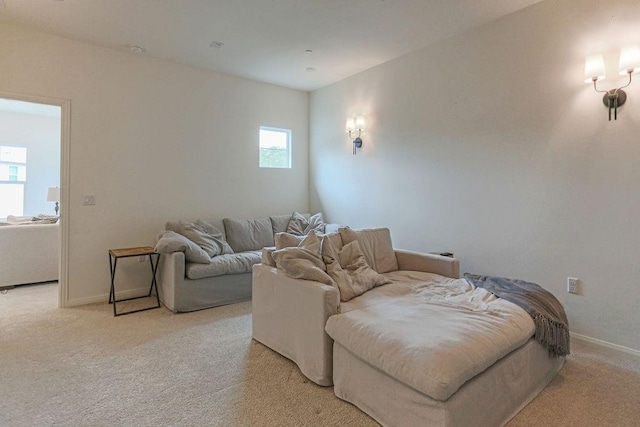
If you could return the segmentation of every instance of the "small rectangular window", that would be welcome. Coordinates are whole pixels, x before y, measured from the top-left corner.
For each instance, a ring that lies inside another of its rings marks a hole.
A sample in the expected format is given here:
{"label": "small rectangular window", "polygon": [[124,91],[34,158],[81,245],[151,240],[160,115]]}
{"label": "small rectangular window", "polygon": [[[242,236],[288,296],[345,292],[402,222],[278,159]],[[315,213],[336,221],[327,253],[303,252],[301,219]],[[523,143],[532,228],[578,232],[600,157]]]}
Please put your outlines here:
{"label": "small rectangular window", "polygon": [[260,157],[259,166],[265,168],[291,168],[291,130],[269,127],[260,126],[259,135],[259,153]]}
{"label": "small rectangular window", "polygon": [[5,146],[0,146],[0,162],[8,162],[15,163],[26,164],[27,152],[27,147]]}
{"label": "small rectangular window", "polygon": [[26,181],[26,166],[20,165],[14,165],[4,164],[0,162],[0,181],[19,181],[23,182]]}
{"label": "small rectangular window", "polygon": [[5,146],[0,146],[0,201],[0,218],[5,218],[9,215],[23,215],[24,209],[24,183],[26,182],[27,154],[27,147]]}

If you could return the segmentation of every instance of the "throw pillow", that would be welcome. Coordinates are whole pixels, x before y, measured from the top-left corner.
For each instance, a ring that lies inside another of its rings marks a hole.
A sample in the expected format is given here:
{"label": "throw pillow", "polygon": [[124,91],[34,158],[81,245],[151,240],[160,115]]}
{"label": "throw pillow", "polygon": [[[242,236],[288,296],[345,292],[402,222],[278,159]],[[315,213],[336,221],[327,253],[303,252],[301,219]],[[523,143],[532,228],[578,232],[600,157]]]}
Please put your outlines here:
{"label": "throw pillow", "polygon": [[213,257],[221,254],[221,246],[217,244],[216,240],[201,227],[193,223],[184,225],[184,226],[180,233],[181,234],[199,246],[211,257]]}
{"label": "throw pillow", "polygon": [[349,276],[348,272],[344,270],[340,264],[339,257],[339,251],[331,238],[327,234],[322,238],[321,252],[323,260],[328,275],[332,278],[339,293],[341,301],[347,301],[355,296],[349,290],[353,285],[352,280]]}
{"label": "throw pillow", "polygon": [[295,235],[302,236],[308,224],[308,220],[301,214],[294,211],[289,221],[286,232],[290,234]]}
{"label": "throw pillow", "polygon": [[261,263],[268,266],[273,267],[277,267],[277,266],[274,259],[273,258],[273,252],[277,249],[274,247],[266,247],[262,249],[261,259]]}
{"label": "throw pillow", "polygon": [[180,234],[180,231],[183,229],[184,225],[181,221],[174,222],[170,221],[165,223],[165,230],[170,231],[176,232],[176,233]]}
{"label": "throw pillow", "polygon": [[311,280],[326,284],[332,286],[336,285],[325,271],[325,266],[321,256],[321,239],[312,231],[295,247],[288,247],[273,251],[271,255],[275,262],[278,269],[282,270],[287,276],[298,279]]}
{"label": "throw pillow", "polygon": [[385,273],[398,270],[398,264],[392,244],[390,232],[388,228],[365,229],[355,230],[346,227],[339,230],[344,245],[357,240],[367,262],[372,269],[379,273]]}
{"label": "throw pillow", "polygon": [[225,239],[221,231],[213,225],[199,219],[195,223],[204,230],[208,234],[212,237],[216,244],[219,248],[219,254],[233,254],[234,252],[231,247]]}
{"label": "throw pillow", "polygon": [[170,231],[180,234],[198,245],[211,257],[223,254],[229,254],[234,252],[224,239],[221,232],[213,226],[197,219],[196,223],[184,223],[180,221],[176,222],[167,222],[165,228]]}
{"label": "throw pillow", "polygon": [[8,215],[7,218],[7,222],[11,224],[20,224],[31,223],[33,219],[33,217],[29,216],[20,216]]}
{"label": "throw pillow", "polygon": [[32,218],[32,221],[40,223],[57,223],[59,219],[60,218],[56,215],[38,214]]}
{"label": "throw pillow", "polygon": [[297,247],[303,240],[304,236],[300,236],[287,233],[278,233],[274,236],[276,249],[282,249],[288,247]]}
{"label": "throw pillow", "polygon": [[190,262],[207,264],[211,263],[211,259],[209,256],[201,247],[184,236],[173,231],[165,231],[160,237],[155,246],[154,250],[159,253],[171,253],[180,251],[184,252],[186,261]]}
{"label": "throw pillow", "polygon": [[340,298],[342,302],[346,302],[357,296],[361,295],[376,286],[390,283],[390,280],[381,274],[377,273],[369,267],[361,250],[358,241],[354,241],[345,245],[339,252],[333,243],[330,239],[323,239],[322,248],[323,259],[326,265],[328,275],[335,281],[340,293]]}
{"label": "throw pillow", "polygon": [[302,235],[306,235],[312,230],[323,234],[325,230],[325,224],[323,218],[322,213],[317,213],[311,216],[308,220],[301,214],[295,211],[292,215],[287,228],[287,233],[300,236]]}
{"label": "throw pillow", "polygon": [[319,233],[324,233],[326,224],[325,224],[322,213],[316,213],[309,218],[308,224],[305,230],[305,234],[308,234],[312,230],[313,230]]}
{"label": "throw pillow", "polygon": [[335,247],[335,249],[339,251],[343,248],[343,244],[342,239],[340,233],[336,232],[332,233],[327,233],[322,236],[323,245],[326,238],[327,239],[331,240],[331,241]]}

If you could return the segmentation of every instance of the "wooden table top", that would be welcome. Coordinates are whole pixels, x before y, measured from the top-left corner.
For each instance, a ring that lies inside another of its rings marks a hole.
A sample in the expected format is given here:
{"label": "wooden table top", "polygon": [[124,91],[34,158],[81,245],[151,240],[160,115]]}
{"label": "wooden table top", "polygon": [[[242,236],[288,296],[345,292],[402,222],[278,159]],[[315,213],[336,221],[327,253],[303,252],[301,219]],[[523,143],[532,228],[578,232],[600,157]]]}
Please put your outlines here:
{"label": "wooden table top", "polygon": [[110,249],[108,253],[116,258],[136,256],[141,256],[146,255],[155,254],[154,248],[150,246],[143,246],[141,247],[124,248],[114,249]]}

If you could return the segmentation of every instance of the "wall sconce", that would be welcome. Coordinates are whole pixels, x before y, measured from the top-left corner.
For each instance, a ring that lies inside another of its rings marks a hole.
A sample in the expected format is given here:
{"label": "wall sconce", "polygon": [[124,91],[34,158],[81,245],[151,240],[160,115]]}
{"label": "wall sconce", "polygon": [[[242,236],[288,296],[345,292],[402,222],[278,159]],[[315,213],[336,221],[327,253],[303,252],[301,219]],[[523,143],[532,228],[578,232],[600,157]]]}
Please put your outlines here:
{"label": "wall sconce", "polygon": [[59,187],[51,187],[53,188],[48,188],[47,195],[47,201],[50,202],[55,202],[55,213],[57,217],[59,211],[60,189]]}
{"label": "wall sconce", "polygon": [[634,45],[625,47],[621,49],[619,64],[619,74],[622,75],[628,74],[629,79],[626,85],[609,90],[597,90],[597,82],[605,79],[605,71],[604,62],[602,54],[595,54],[587,57],[585,63],[585,83],[593,83],[595,91],[604,93],[603,102],[605,106],[609,108],[609,121],[611,121],[611,112],[614,111],[614,120],[617,120],[617,108],[623,105],[627,99],[627,95],[622,89],[627,87],[631,84],[632,78],[632,74],[640,72],[640,45]]}
{"label": "wall sconce", "polygon": [[[360,115],[354,118],[347,118],[346,125],[346,131],[350,139],[352,139],[353,145],[353,154],[356,155],[356,149],[362,147],[362,143],[361,134],[364,129],[365,125],[365,121],[364,116]],[[357,136],[354,135],[357,130]]]}

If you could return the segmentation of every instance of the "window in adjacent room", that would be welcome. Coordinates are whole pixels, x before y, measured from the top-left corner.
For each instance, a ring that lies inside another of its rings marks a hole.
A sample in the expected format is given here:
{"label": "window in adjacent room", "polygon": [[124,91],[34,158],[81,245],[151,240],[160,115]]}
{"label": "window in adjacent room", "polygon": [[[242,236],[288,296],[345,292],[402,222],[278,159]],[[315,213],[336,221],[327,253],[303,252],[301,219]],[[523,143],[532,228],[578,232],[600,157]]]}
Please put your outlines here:
{"label": "window in adjacent room", "polygon": [[27,147],[5,146],[0,146],[0,199],[3,203],[0,203],[0,218],[5,218],[9,215],[15,215],[19,216],[23,215],[24,207],[24,185],[26,181]]}
{"label": "window in adjacent room", "polygon": [[259,147],[260,155],[259,166],[263,168],[291,168],[291,130],[269,127],[260,126],[259,135]]}

